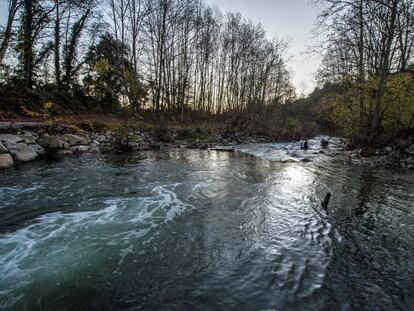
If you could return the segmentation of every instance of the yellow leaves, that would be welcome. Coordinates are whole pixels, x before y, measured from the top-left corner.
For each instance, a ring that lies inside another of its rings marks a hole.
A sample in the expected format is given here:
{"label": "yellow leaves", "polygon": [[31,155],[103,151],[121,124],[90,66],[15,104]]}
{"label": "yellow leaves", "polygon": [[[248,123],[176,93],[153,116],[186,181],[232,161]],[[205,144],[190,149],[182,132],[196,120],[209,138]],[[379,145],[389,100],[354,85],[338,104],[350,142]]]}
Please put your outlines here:
{"label": "yellow leaves", "polygon": [[407,129],[410,125],[414,111],[414,80],[412,74],[408,73],[399,73],[392,76],[388,82],[385,94],[384,95],[384,120],[383,124],[387,129],[397,131],[403,129]]}
{"label": "yellow leaves", "polygon": [[37,118],[41,116],[41,114],[37,112],[28,110],[28,109],[23,106],[19,107],[22,109],[23,113],[23,115],[33,118]]}
{"label": "yellow leaves", "polygon": [[54,105],[52,102],[45,102],[42,106],[41,111],[39,112],[30,110],[23,106],[19,107],[22,109],[24,115],[31,118],[38,118],[43,117],[44,120],[45,118],[50,116],[51,109],[55,106]]}
{"label": "yellow leaves", "polygon": [[100,58],[102,59],[98,59],[95,64],[95,69],[98,74],[99,75],[103,75],[107,73],[110,69],[110,65],[108,60],[104,58]]}
{"label": "yellow leaves", "polygon": [[355,133],[358,129],[359,119],[358,104],[357,95],[354,88],[352,88],[343,93],[342,92],[332,93],[327,96],[323,97],[321,106],[319,112],[323,119],[327,120],[333,127],[339,130],[342,134],[347,135],[351,135]]}
{"label": "yellow leaves", "polygon": [[51,110],[54,106],[55,105],[51,102],[48,102],[44,103],[42,108],[43,116],[44,119],[49,116],[50,116],[50,112]]}
{"label": "yellow leaves", "polygon": [[[378,77],[372,76],[362,84],[355,81],[347,81],[347,86],[342,85],[340,91],[332,92],[323,98],[319,112],[322,118],[346,135],[352,135],[359,131],[361,124],[361,107],[364,118],[365,126],[369,127],[375,102],[375,96],[378,84]],[[412,74],[408,73],[399,73],[391,76],[388,80],[382,101],[382,126],[387,133],[392,133],[409,127],[414,113],[414,79]]]}

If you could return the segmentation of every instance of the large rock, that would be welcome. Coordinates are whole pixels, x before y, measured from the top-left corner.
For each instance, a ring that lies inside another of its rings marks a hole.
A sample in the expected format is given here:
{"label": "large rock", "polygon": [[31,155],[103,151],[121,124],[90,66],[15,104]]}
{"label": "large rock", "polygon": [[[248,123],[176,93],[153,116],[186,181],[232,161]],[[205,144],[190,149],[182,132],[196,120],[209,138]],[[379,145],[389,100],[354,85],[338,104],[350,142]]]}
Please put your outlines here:
{"label": "large rock", "polygon": [[86,138],[79,136],[71,134],[66,134],[61,137],[71,146],[83,145],[87,145],[89,142],[90,141]]}
{"label": "large rock", "polygon": [[27,145],[23,143],[18,143],[16,144],[10,144],[7,146],[10,153],[13,157],[13,159],[17,162],[28,162],[34,160],[39,157],[39,151],[40,146],[34,145]]}
{"label": "large rock", "polygon": [[14,165],[14,162],[12,156],[10,154],[4,153],[5,154],[0,154],[0,169],[4,169],[10,167]]}
{"label": "large rock", "polygon": [[18,143],[24,142],[24,139],[17,135],[9,134],[0,134],[0,142],[7,143],[17,144]]}
{"label": "large rock", "polygon": [[63,148],[64,142],[60,137],[56,136],[47,136],[45,137],[39,138],[37,141],[38,144],[44,148],[50,150],[58,150]]}

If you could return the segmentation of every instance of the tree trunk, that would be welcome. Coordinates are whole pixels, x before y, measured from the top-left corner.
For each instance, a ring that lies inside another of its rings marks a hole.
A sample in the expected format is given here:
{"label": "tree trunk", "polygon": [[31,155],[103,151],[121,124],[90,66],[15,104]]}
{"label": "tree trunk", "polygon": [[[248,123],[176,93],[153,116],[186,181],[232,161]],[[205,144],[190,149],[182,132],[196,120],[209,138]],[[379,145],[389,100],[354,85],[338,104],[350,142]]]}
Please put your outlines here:
{"label": "tree trunk", "polygon": [[56,85],[59,89],[61,82],[61,78],[60,57],[60,19],[59,4],[59,0],[56,0],[56,15],[54,33],[55,36],[54,51],[55,75],[55,79]]}
{"label": "tree trunk", "polygon": [[375,103],[373,119],[372,130],[372,136],[375,138],[379,137],[382,119],[382,100],[384,93],[389,73],[389,68],[391,49],[392,44],[394,39],[396,19],[397,15],[398,7],[399,0],[394,0],[391,8],[391,18],[389,24],[388,30],[386,34],[387,38],[385,50],[383,53],[380,71],[380,77],[375,98]]}
{"label": "tree trunk", "polygon": [[19,7],[18,2],[17,0],[12,0],[10,3],[8,13],[8,17],[5,31],[3,40],[0,46],[0,65],[2,64],[6,54],[7,49],[9,45],[12,34],[12,28],[14,19],[16,14]]}
{"label": "tree trunk", "polygon": [[360,119],[360,132],[363,136],[365,133],[364,129],[365,127],[365,122],[364,99],[364,91],[362,85],[364,81],[364,28],[363,5],[363,0],[360,0],[359,7],[359,44],[358,48],[359,56],[359,66],[358,71],[359,69],[358,77],[359,89]]}
{"label": "tree trunk", "polygon": [[24,4],[23,29],[23,63],[24,79],[24,83],[27,88],[31,89],[33,85],[33,8],[34,0],[25,0]]}

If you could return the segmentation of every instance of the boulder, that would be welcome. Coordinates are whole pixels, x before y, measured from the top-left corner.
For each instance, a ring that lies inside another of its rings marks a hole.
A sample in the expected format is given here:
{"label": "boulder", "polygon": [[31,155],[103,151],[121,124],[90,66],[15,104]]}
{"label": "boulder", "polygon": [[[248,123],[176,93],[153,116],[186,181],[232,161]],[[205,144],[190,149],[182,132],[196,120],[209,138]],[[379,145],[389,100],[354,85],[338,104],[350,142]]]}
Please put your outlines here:
{"label": "boulder", "polygon": [[10,167],[11,167],[15,164],[14,163],[13,159],[11,155],[7,153],[2,153],[4,154],[0,154],[0,169],[4,169]]}
{"label": "boulder", "polygon": [[89,142],[90,141],[86,138],[79,136],[71,134],[66,134],[61,137],[71,146],[83,145],[87,145]]}
{"label": "boulder", "polygon": [[7,143],[17,144],[18,143],[24,142],[24,139],[17,135],[9,134],[0,134],[0,142]]}
{"label": "boulder", "polygon": [[23,143],[18,143],[16,144],[11,144],[7,146],[10,153],[13,157],[13,159],[17,162],[28,162],[34,160],[39,156],[37,147],[41,147],[36,145],[27,145]]}
{"label": "boulder", "polygon": [[44,148],[50,150],[55,150],[62,149],[63,147],[64,142],[57,136],[47,136],[45,137],[39,138],[37,141],[38,144]]}

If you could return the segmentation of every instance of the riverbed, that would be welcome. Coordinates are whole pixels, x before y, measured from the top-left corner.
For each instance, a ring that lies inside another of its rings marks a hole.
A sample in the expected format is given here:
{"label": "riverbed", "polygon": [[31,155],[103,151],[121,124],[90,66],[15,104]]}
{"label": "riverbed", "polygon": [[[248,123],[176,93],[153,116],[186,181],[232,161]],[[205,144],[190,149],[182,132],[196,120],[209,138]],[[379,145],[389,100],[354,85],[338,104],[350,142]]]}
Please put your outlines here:
{"label": "riverbed", "polygon": [[[326,160],[318,150],[289,152],[282,160],[276,153],[283,148],[253,145],[237,147],[236,153],[179,149],[143,152],[131,155],[87,155],[66,157],[30,163],[0,175],[0,309],[11,310],[354,310],[410,310],[414,302],[414,177],[412,172],[347,165]],[[321,201],[327,192],[333,193],[327,212],[321,208]],[[300,162],[305,156],[313,162]]]}

